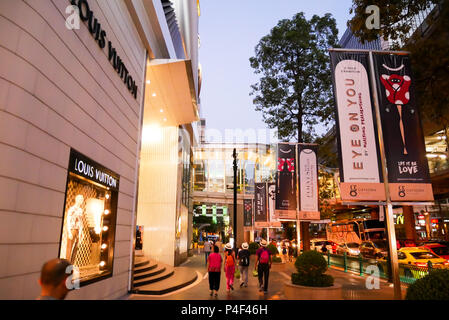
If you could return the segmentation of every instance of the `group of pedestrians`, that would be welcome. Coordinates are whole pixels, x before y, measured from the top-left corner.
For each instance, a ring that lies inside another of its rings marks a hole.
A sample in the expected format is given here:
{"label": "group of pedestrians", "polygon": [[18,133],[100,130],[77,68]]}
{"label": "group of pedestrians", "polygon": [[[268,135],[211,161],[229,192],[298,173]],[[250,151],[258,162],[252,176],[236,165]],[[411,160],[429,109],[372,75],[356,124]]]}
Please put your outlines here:
{"label": "group of pedestrians", "polygon": [[[240,288],[248,287],[248,276],[250,264],[250,258],[249,245],[245,242],[240,247],[238,251],[233,250],[231,243],[225,244],[223,259],[220,253],[220,247],[215,244],[209,243],[205,248],[205,254],[209,280],[210,295],[217,297],[220,285],[220,281],[222,266],[226,277],[226,291],[229,293],[234,290],[234,280],[237,266],[239,268],[240,274]],[[267,294],[268,286],[269,273],[272,261],[270,252],[267,248],[267,241],[262,239],[260,243],[261,247],[256,251],[256,262],[253,270],[257,273],[259,284],[259,291],[263,291]]]}

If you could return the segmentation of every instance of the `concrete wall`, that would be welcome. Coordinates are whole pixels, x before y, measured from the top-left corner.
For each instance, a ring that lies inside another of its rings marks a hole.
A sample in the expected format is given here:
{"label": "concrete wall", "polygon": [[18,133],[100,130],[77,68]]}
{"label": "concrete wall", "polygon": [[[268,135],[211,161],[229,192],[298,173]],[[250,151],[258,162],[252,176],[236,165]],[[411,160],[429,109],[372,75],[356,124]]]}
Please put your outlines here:
{"label": "concrete wall", "polygon": [[106,48],[102,50],[89,32],[87,26],[82,22],[80,30],[68,30],[65,26],[67,0],[0,0],[0,265],[0,299],[34,299],[39,293],[38,279],[41,266],[47,260],[58,256],[69,155],[71,147],[119,174],[120,178],[113,277],[87,286],[69,294],[69,298],[96,299],[115,298],[127,293],[131,241],[137,148],[140,119],[140,101],[145,63],[145,50],[127,12],[124,1],[90,0],[89,4],[138,85],[139,89],[136,100],[130,93],[108,60]]}

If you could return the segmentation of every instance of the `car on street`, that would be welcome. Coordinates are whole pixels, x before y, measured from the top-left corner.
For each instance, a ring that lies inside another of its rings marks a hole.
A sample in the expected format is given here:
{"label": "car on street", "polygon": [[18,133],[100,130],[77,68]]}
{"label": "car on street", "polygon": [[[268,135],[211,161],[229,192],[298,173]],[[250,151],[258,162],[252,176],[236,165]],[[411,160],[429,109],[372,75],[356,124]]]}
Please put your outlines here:
{"label": "car on street", "polygon": [[449,262],[445,259],[435,254],[428,249],[420,247],[408,247],[399,249],[398,254],[398,263],[406,265],[414,265],[420,267],[427,267],[429,260],[432,264],[432,268],[445,268],[443,269],[449,268]]}
{"label": "car on street", "polygon": [[359,244],[354,242],[349,242],[351,243],[345,243],[338,245],[337,250],[336,249],[337,254],[342,254],[346,253],[347,255],[354,256],[359,256],[360,252],[360,246]]}
{"label": "car on street", "polygon": [[449,247],[438,243],[426,243],[421,246],[421,247],[429,250],[433,253],[439,256],[444,259],[449,260]]}
{"label": "car on street", "polygon": [[417,246],[415,242],[414,241],[409,239],[404,239],[406,240],[397,240],[397,248],[399,249],[405,247],[415,247]]}
{"label": "car on street", "polygon": [[320,252],[322,252],[322,251],[323,244],[325,244],[327,249],[330,253],[335,253],[337,249],[338,245],[333,241],[325,239],[312,239],[310,245],[310,249],[313,250]]}
{"label": "car on street", "polygon": [[388,255],[388,244],[386,240],[379,240],[375,239],[377,240],[366,241],[362,242],[360,246],[360,252],[364,258],[374,258],[378,259],[384,257]]}

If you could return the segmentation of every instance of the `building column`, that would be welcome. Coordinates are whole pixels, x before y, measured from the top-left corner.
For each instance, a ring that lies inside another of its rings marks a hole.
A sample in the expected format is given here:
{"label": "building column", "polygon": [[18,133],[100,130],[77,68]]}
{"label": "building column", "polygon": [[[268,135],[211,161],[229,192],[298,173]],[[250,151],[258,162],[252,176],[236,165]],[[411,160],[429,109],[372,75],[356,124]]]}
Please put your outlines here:
{"label": "building column", "polygon": [[413,240],[415,243],[417,240],[417,235],[415,227],[415,219],[414,215],[413,206],[403,206],[402,209],[403,209],[404,223],[406,238],[407,239]]}

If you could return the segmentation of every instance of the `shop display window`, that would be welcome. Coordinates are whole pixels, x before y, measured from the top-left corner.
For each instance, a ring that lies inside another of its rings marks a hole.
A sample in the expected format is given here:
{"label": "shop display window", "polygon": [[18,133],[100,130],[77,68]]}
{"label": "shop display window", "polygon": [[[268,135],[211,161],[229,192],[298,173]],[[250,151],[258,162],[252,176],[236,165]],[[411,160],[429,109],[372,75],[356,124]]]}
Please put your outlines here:
{"label": "shop display window", "polygon": [[65,202],[63,223],[60,246],[60,257],[70,261],[79,277],[81,286],[90,283],[112,276],[115,236],[119,176],[111,171],[73,150],[72,149],[70,157]]}

